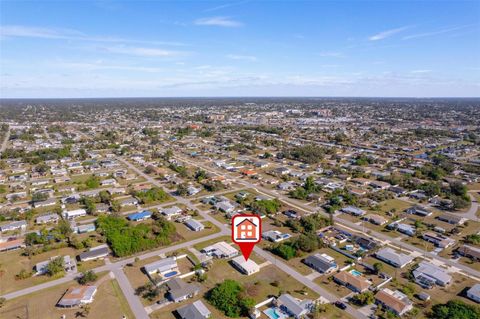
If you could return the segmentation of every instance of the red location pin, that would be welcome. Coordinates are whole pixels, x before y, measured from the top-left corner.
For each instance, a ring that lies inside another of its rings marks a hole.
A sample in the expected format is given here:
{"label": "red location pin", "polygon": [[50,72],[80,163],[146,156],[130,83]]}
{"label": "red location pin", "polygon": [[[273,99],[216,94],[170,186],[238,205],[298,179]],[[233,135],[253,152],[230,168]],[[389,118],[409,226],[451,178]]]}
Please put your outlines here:
{"label": "red location pin", "polygon": [[261,241],[261,218],[257,215],[253,215],[242,214],[236,215],[232,218],[231,228],[232,226],[232,241],[239,246],[242,253],[245,259],[248,260],[251,253],[255,245]]}

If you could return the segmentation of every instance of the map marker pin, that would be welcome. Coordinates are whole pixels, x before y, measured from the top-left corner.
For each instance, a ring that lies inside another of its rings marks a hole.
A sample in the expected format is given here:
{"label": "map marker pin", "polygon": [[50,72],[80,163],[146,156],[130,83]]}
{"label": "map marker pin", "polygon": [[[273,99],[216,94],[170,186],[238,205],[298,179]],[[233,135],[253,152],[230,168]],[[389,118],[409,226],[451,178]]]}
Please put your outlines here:
{"label": "map marker pin", "polygon": [[232,241],[239,246],[242,253],[245,259],[248,260],[251,253],[255,245],[261,241],[261,218],[257,215],[253,215],[242,214],[236,215],[232,218],[231,228],[232,226]]}

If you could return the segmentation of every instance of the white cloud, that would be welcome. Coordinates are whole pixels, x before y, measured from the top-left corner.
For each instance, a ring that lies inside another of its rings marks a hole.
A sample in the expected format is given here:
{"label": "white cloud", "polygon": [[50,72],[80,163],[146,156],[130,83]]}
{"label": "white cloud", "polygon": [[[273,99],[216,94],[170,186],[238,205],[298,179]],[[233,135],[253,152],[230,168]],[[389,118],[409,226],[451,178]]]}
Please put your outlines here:
{"label": "white cloud", "polygon": [[59,39],[67,39],[81,37],[85,35],[77,30],[65,29],[61,29],[38,27],[33,27],[17,25],[7,25],[3,26],[0,26],[0,37],[27,37],[36,38]]}
{"label": "white cloud", "polygon": [[205,8],[204,12],[210,12],[219,10],[239,5],[244,4],[248,2],[250,2],[250,0],[243,0],[245,1],[241,1],[220,5],[206,9]]}
{"label": "white cloud", "polygon": [[49,39],[72,40],[92,42],[121,43],[137,43],[155,45],[183,46],[186,44],[178,42],[141,40],[131,39],[127,39],[119,37],[103,36],[91,36],[77,30],[62,28],[35,27],[18,25],[6,25],[4,26],[0,26],[0,38],[12,38],[17,37],[36,38]]}
{"label": "white cloud", "polygon": [[226,56],[228,57],[227,58],[235,60],[239,60],[250,61],[252,62],[257,61],[257,57],[248,55],[242,55],[230,54]]}
{"label": "white cloud", "polygon": [[211,26],[230,27],[240,27],[244,24],[240,22],[232,19],[228,17],[221,17],[219,16],[217,17],[202,18],[194,21],[195,26],[196,25],[205,26]]}
{"label": "white cloud", "polygon": [[425,69],[419,69],[417,70],[412,70],[411,73],[416,74],[422,74],[431,73],[432,71],[433,70]]}
{"label": "white cloud", "polygon": [[186,52],[174,51],[157,48],[135,47],[129,46],[115,46],[113,47],[104,47],[103,49],[110,53],[114,53],[146,57],[170,57],[181,56],[186,54]]}
{"label": "white cloud", "polygon": [[345,57],[345,56],[342,52],[328,51],[322,51],[324,52],[320,52],[318,55],[322,57],[335,57],[339,58],[341,57]]}
{"label": "white cloud", "polygon": [[435,31],[428,32],[409,35],[408,35],[402,38],[404,40],[406,40],[420,38],[438,35],[455,31],[471,26],[472,25],[462,25],[464,26],[459,26],[448,28],[443,29]]}
{"label": "white cloud", "polygon": [[376,41],[385,39],[403,31],[407,30],[410,27],[408,26],[403,26],[405,27],[401,27],[393,29],[388,30],[381,32],[369,37],[369,40],[372,41]]}

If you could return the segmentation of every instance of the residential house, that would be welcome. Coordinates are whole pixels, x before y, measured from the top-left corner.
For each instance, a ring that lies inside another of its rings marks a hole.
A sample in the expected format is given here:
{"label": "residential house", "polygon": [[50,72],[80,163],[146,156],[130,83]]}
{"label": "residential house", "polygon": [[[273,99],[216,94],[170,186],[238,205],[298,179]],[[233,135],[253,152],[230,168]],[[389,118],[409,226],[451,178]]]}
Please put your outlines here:
{"label": "residential house", "polygon": [[334,281],[341,285],[345,286],[346,287],[355,292],[359,292],[360,293],[365,291],[368,290],[371,285],[371,283],[361,276],[359,275],[355,275],[350,272],[346,271],[342,271],[338,273],[336,273],[333,277]]}
{"label": "residential house", "polygon": [[454,245],[455,244],[455,240],[440,234],[432,232],[424,232],[422,236],[423,239],[429,242],[431,242],[436,246],[442,248],[446,248]]}
{"label": "residential house", "polygon": [[393,291],[387,288],[384,288],[378,292],[375,296],[375,300],[376,304],[379,304],[386,309],[392,312],[398,316],[401,316],[413,309],[413,304],[406,295],[397,290]]}
{"label": "residential house", "polygon": [[64,218],[69,219],[67,220],[72,220],[76,218],[82,217],[87,215],[87,213],[85,209],[75,209],[77,210],[68,211],[64,211],[63,214]]}
{"label": "residential house", "polygon": [[183,211],[182,209],[177,206],[172,206],[174,207],[166,208],[161,211],[162,215],[164,215],[167,220],[171,220],[179,216]]}
{"label": "residential house", "polygon": [[291,316],[296,319],[300,319],[305,317],[309,313],[310,313],[313,308],[313,301],[308,299],[304,300],[300,300],[294,297],[289,294],[281,294],[275,301],[276,306],[280,308],[283,311],[287,313]]}
{"label": "residential house", "polygon": [[252,260],[251,259],[245,260],[244,256],[239,256],[232,259],[232,263],[238,270],[247,275],[250,275],[260,271],[260,267]]}
{"label": "residential house", "polygon": [[367,220],[372,223],[376,225],[383,225],[389,221],[385,218],[379,215],[375,214],[368,214],[364,216],[364,219]]}
{"label": "residential house", "polygon": [[0,252],[14,250],[26,247],[25,242],[23,238],[19,238],[21,239],[15,239],[4,241],[0,241]]}
{"label": "residential house", "polygon": [[108,256],[109,252],[108,246],[106,245],[102,245],[92,248],[91,247],[88,251],[81,253],[77,258],[81,261],[86,261],[98,259]]}
{"label": "residential house", "polygon": [[480,303],[480,284],[476,283],[478,284],[473,285],[470,289],[467,290],[466,294],[467,298],[468,298],[478,303]]}
{"label": "residential house", "polygon": [[369,183],[370,184],[368,185],[377,190],[384,190],[388,189],[391,185],[389,183],[380,181],[373,181]]}
{"label": "residential house", "polygon": [[87,233],[92,232],[96,230],[96,227],[94,223],[91,223],[82,225],[76,227],[76,232],[79,234]]}
{"label": "residential house", "polygon": [[192,298],[198,294],[200,290],[200,286],[196,284],[188,283],[179,278],[173,278],[166,282],[166,285],[168,289],[168,293],[167,295],[170,300],[174,302],[180,302],[189,298]]}
{"label": "residential house", "polygon": [[392,249],[392,248],[387,247],[382,249],[381,249],[375,253],[375,257],[378,259],[383,261],[393,266],[398,268],[402,268],[404,267],[413,261],[413,257],[409,255],[401,253],[399,253]]}
{"label": "residential house", "polygon": [[130,206],[134,206],[139,204],[139,202],[136,198],[130,197],[131,198],[127,198],[120,201],[120,206],[123,207]]}
{"label": "residential house", "polygon": [[143,221],[151,218],[152,214],[152,212],[148,211],[141,211],[143,212],[132,213],[134,214],[129,214],[127,217],[128,220],[133,221]]}
{"label": "residential house", "polygon": [[433,213],[424,207],[417,205],[416,205],[406,209],[406,212],[409,214],[413,214],[424,217],[430,216]]}
{"label": "residential house", "polygon": [[475,261],[480,261],[480,248],[475,247],[467,245],[463,245],[458,248],[457,248],[456,252],[460,255],[471,259]]}
{"label": "residential house", "polygon": [[24,231],[27,227],[27,222],[23,220],[19,221],[15,221],[0,225],[0,232],[2,232],[18,230]]}
{"label": "residential house", "polygon": [[263,232],[262,235],[263,238],[268,240],[272,242],[280,242],[291,237],[291,235],[287,233],[284,234],[277,230],[268,230],[270,231]]}
{"label": "residential house", "polygon": [[150,275],[157,274],[163,279],[168,279],[180,274],[177,262],[175,257],[168,257],[152,263],[145,265],[144,268],[145,272]]}
{"label": "residential house", "polygon": [[210,318],[211,314],[211,313],[201,300],[197,300],[197,301],[179,308],[176,311],[178,315],[179,315],[181,319],[205,319]]}
{"label": "residential house", "polygon": [[416,283],[417,283],[424,288],[428,289],[433,287],[436,285],[443,286],[447,286],[451,282],[452,278],[445,270],[433,264],[428,262],[422,261],[417,268],[413,271],[413,275]]}
{"label": "residential house", "polygon": [[437,217],[437,219],[441,221],[446,222],[453,225],[463,225],[467,220],[467,219],[460,216],[457,216],[449,214],[443,214]]}
{"label": "residential house", "polygon": [[[34,275],[43,275],[48,272],[47,271],[47,267],[50,262],[59,257],[57,256],[53,256],[55,257],[52,257],[48,260],[41,262],[37,263],[35,266],[36,274]],[[70,272],[76,270],[76,265],[75,260],[70,257],[69,255],[65,255],[64,257],[63,255],[64,267],[64,271],[66,272]]]}
{"label": "residential house", "polygon": [[319,272],[323,274],[327,274],[332,272],[337,269],[338,269],[338,267],[333,257],[330,256],[324,253],[322,254],[317,254],[309,256],[303,260],[304,263]]}
{"label": "residential house", "polygon": [[42,215],[35,218],[35,223],[38,224],[57,223],[59,219],[60,218],[58,214],[52,213],[50,214]]}
{"label": "residential house", "polygon": [[200,231],[204,229],[205,228],[203,224],[200,222],[194,219],[189,219],[184,222],[184,223],[187,227],[194,231]]}
{"label": "residential house", "polygon": [[204,253],[208,256],[212,256],[216,258],[230,258],[234,257],[238,255],[238,251],[226,242],[222,241],[206,247],[200,251]]}
{"label": "residential house", "polygon": [[230,201],[226,200],[224,201],[222,201],[215,203],[214,207],[218,210],[219,210],[225,213],[230,213],[234,211],[235,207]]}
{"label": "residential house", "polygon": [[97,286],[81,286],[79,287],[73,287],[68,289],[67,291],[58,302],[57,305],[59,307],[70,308],[92,303],[95,295],[97,291]]}
{"label": "residential house", "polygon": [[357,207],[353,206],[347,206],[340,209],[341,212],[350,214],[356,216],[362,216],[366,214],[366,211],[363,210]]}

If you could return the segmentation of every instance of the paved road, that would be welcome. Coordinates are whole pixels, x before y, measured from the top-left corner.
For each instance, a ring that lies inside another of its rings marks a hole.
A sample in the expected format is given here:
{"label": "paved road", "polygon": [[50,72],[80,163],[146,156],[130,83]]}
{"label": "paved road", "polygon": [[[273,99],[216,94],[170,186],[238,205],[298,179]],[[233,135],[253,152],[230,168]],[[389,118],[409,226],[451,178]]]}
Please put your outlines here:
{"label": "paved road", "polygon": [[[340,299],[301,274],[284,262],[279,260],[274,256],[257,246],[253,249],[256,253],[307,287],[308,287],[331,302]],[[203,217],[219,227],[223,233],[231,234],[231,228],[217,220],[205,211],[199,210],[199,212]],[[124,164],[128,165],[130,169],[141,175],[152,183],[160,187],[163,187],[159,182],[150,176],[147,175],[132,164],[126,161],[122,160]],[[368,318],[364,314],[349,306],[345,311],[357,318]],[[193,209],[197,209],[191,202],[184,198],[176,196],[175,197],[178,201]]]}
{"label": "paved road", "polygon": [[117,268],[112,271],[117,280],[122,291],[125,296],[129,296],[127,300],[132,311],[136,319],[149,319],[147,312],[139,299],[136,295],[128,279],[122,269]]}
{"label": "paved road", "polygon": [[[352,222],[334,217],[335,223],[341,226],[344,225],[361,233],[368,237],[373,237],[409,251],[414,251],[431,259],[434,259],[448,265],[460,269],[464,274],[473,276],[477,279],[480,278],[480,272],[473,269],[467,266],[445,258],[441,257],[430,252],[426,252],[422,249],[406,243],[398,239],[370,230],[369,229],[369,234],[365,233],[363,227]],[[293,207],[308,213],[312,213],[313,212],[312,208],[297,200],[288,197],[282,194],[274,192],[258,185],[253,184],[248,181],[232,176],[228,173],[215,169],[204,164],[202,165],[197,162],[193,162],[180,156],[176,156],[177,158],[194,166],[198,167],[215,174],[220,175],[227,176],[231,178],[236,178],[237,182],[244,185],[249,188],[252,188],[265,195],[277,198],[283,202]],[[328,217],[328,214],[322,210],[318,211]],[[473,203],[472,206],[475,204],[478,210],[478,203]]]}
{"label": "paved road", "polygon": [[7,147],[10,136],[10,126],[9,128],[2,143],[0,147],[0,153],[3,153]]}

